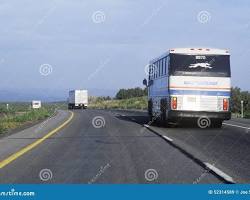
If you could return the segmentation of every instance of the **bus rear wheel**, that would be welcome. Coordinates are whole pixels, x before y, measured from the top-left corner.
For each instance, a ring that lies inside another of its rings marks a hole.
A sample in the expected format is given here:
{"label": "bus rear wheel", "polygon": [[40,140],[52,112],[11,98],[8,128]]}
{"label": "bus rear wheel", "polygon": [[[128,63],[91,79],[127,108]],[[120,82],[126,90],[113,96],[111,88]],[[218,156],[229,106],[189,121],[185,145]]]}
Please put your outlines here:
{"label": "bus rear wheel", "polygon": [[221,128],[222,126],[222,122],[224,121],[218,120],[214,120],[212,123],[212,127],[215,128]]}
{"label": "bus rear wheel", "polygon": [[149,120],[152,121],[153,120],[152,107],[152,101],[150,101],[152,100],[148,101],[148,112]]}
{"label": "bus rear wheel", "polygon": [[168,120],[166,116],[167,106],[167,100],[165,99],[161,99],[161,114],[160,118],[161,122],[161,126],[166,127],[168,127]]}

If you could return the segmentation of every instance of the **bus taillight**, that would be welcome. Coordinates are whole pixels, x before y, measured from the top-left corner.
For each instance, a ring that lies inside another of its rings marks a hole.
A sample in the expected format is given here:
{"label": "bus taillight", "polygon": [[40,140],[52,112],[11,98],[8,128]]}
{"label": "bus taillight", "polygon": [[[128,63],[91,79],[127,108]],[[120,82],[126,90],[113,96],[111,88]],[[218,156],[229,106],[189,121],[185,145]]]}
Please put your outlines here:
{"label": "bus taillight", "polygon": [[171,106],[173,110],[176,110],[177,108],[177,97],[172,97],[171,102]]}
{"label": "bus taillight", "polygon": [[226,111],[228,110],[229,106],[229,102],[227,98],[224,98],[223,101],[223,110]]}

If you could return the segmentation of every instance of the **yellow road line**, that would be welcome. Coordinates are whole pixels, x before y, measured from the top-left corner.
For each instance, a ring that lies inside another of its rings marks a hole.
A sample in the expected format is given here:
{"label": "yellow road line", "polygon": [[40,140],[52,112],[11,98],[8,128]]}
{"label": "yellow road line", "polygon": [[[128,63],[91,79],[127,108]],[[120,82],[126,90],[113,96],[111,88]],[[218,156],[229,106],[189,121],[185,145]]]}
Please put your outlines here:
{"label": "yellow road line", "polygon": [[11,163],[11,162],[15,160],[26,153],[34,148],[53,135],[64,127],[73,119],[74,115],[74,113],[70,111],[71,115],[65,122],[55,129],[51,131],[41,138],[32,143],[27,146],[23,148],[17,152],[11,155],[7,158],[1,161],[0,162],[0,169]]}

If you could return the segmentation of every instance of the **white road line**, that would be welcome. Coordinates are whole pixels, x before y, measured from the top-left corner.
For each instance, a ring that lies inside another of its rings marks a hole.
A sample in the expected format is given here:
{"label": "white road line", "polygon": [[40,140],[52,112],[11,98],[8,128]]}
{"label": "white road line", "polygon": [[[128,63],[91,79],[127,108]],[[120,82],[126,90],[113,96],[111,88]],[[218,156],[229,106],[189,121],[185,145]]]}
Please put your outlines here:
{"label": "white road line", "polygon": [[250,127],[246,127],[238,125],[231,124],[225,123],[222,124],[226,125],[236,127],[250,130]]}
{"label": "white road line", "polygon": [[[228,182],[232,183],[236,183],[231,176],[230,176],[214,166],[214,165],[209,164],[211,163],[204,162],[203,163],[209,170],[214,172],[216,174],[221,177]],[[163,138],[171,142],[173,142],[173,139],[168,137],[164,135],[161,135]],[[148,124],[144,124],[143,126],[149,128],[150,126]]]}
{"label": "white road line", "polygon": [[[172,142],[173,140],[173,139],[167,136],[160,134],[161,136],[162,137],[168,141]],[[147,124],[142,125],[147,128],[151,127]],[[149,129],[152,131],[155,131],[153,130]]]}
{"label": "white road line", "polygon": [[174,140],[164,135],[162,135],[162,137],[171,142]]}
{"label": "white road line", "polygon": [[236,183],[235,182],[232,177],[228,175],[219,169],[215,167],[216,166],[209,164],[211,163],[204,162],[206,163],[204,163],[207,168],[215,173],[227,181],[232,183]]}
{"label": "white road line", "polygon": [[232,120],[231,121],[236,123],[238,124],[247,125],[245,126],[249,125],[241,122],[240,122]]}

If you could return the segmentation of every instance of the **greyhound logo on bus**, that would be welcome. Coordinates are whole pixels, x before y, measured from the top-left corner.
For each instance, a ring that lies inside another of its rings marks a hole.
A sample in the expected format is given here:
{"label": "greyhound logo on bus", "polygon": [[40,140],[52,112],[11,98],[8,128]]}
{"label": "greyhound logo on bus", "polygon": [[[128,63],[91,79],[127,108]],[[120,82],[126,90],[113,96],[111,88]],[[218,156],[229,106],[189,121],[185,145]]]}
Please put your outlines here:
{"label": "greyhound logo on bus", "polygon": [[191,68],[198,68],[199,67],[207,69],[212,69],[211,64],[207,63],[195,63],[197,64],[192,64],[188,67]]}

